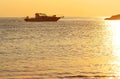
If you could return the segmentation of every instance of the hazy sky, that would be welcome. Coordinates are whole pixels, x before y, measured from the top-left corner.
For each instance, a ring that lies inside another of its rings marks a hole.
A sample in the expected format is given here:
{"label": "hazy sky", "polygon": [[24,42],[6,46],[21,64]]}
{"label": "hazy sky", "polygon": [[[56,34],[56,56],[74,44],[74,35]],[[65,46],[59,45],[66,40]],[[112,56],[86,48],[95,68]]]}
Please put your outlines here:
{"label": "hazy sky", "polygon": [[120,12],[120,0],[0,0],[0,17],[9,17],[7,16],[13,17],[11,16],[16,17],[23,17],[28,15],[29,16],[34,16],[34,13],[39,12],[46,13],[50,15],[54,14],[58,15],[71,16],[109,16],[115,14],[119,14]]}

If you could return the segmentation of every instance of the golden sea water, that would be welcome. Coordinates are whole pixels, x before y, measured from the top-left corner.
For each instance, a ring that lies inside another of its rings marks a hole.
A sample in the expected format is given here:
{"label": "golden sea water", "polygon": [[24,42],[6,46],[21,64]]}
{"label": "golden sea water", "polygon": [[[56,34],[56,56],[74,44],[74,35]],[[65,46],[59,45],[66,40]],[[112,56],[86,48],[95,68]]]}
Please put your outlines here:
{"label": "golden sea water", "polygon": [[0,18],[0,79],[120,79],[120,21],[106,21],[100,18],[65,18],[61,19],[57,22],[26,22],[21,18]]}

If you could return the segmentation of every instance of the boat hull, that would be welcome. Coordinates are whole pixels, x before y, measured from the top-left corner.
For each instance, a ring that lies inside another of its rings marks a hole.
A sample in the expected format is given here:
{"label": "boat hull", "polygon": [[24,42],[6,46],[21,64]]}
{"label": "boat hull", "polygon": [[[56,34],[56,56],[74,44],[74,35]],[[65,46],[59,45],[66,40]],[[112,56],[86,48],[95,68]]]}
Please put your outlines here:
{"label": "boat hull", "polygon": [[24,20],[27,22],[55,22],[59,20],[61,18],[59,17],[45,17],[41,18],[25,18]]}

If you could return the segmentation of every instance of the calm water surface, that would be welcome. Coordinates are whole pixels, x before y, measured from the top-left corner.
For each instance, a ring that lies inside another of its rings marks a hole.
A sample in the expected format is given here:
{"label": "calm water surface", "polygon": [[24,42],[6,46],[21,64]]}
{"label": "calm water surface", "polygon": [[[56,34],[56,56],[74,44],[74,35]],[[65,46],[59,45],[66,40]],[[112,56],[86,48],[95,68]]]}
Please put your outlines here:
{"label": "calm water surface", "polygon": [[120,79],[120,21],[104,21],[103,19],[97,18],[66,18],[62,19],[57,22],[25,22],[24,23],[23,18],[0,18],[0,79]]}

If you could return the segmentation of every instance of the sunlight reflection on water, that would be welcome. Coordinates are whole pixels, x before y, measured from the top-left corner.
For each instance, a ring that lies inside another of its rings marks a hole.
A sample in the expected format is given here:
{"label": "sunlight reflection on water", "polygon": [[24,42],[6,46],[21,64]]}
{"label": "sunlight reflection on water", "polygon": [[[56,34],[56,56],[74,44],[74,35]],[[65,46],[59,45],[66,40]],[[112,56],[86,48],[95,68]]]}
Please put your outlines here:
{"label": "sunlight reflection on water", "polygon": [[119,43],[120,37],[120,31],[119,33],[120,27],[120,21],[107,21],[94,19],[92,20],[88,18],[87,20],[85,19],[79,19],[81,20],[75,18],[74,20],[67,20],[67,19],[56,22],[36,23],[27,23],[23,21],[14,21],[16,22],[11,21],[11,23],[3,21],[0,24],[0,63],[2,63],[0,66],[0,77],[3,79],[119,79],[120,73],[120,49],[120,41]]}
{"label": "sunlight reflection on water", "polygon": [[115,75],[118,76],[120,76],[120,21],[118,20],[114,20],[116,21],[107,21],[107,22],[109,26],[108,28],[111,33],[112,46],[114,59],[115,60],[111,61],[111,64],[116,65],[112,67],[113,69],[114,72],[115,70]]}
{"label": "sunlight reflection on water", "polygon": [[109,27],[111,31],[112,35],[112,39],[113,51],[115,53],[112,53],[116,56],[119,56],[120,58],[120,21],[109,21],[108,24],[109,22]]}

